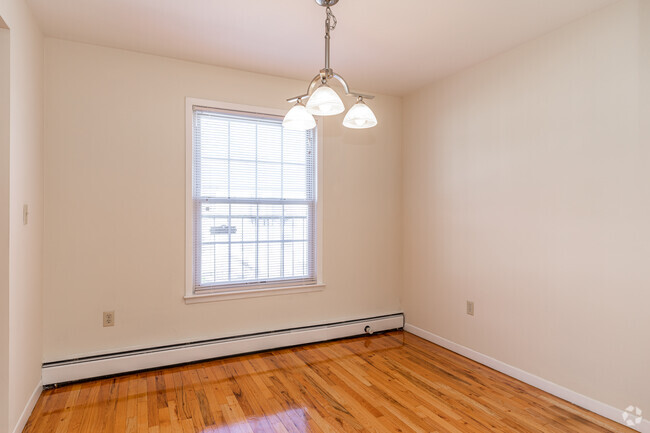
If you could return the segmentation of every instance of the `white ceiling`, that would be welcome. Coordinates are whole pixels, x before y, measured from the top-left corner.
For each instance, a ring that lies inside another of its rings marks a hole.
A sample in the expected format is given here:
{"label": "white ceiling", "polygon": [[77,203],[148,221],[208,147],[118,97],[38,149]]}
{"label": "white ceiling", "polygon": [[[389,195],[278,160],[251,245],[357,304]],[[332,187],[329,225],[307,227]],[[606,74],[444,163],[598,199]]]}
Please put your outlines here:
{"label": "white ceiling", "polygon": [[[310,0],[27,0],[47,36],[137,51],[274,75],[309,80],[323,67],[324,9]],[[333,9],[339,24],[332,34],[332,67],[348,80],[354,90],[401,95],[412,91],[441,77],[490,57],[585,15],[616,0],[341,0]]]}

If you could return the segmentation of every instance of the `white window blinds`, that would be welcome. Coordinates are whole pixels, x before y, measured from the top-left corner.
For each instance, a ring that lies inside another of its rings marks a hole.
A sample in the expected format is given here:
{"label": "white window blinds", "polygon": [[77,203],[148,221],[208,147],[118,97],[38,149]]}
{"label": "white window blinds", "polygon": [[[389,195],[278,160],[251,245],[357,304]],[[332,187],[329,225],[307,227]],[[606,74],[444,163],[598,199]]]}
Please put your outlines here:
{"label": "white window blinds", "polygon": [[193,107],[193,222],[194,248],[193,267],[195,292],[237,287],[305,285],[316,283],[315,237],[315,131],[292,131],[282,129],[282,117],[198,107]]}

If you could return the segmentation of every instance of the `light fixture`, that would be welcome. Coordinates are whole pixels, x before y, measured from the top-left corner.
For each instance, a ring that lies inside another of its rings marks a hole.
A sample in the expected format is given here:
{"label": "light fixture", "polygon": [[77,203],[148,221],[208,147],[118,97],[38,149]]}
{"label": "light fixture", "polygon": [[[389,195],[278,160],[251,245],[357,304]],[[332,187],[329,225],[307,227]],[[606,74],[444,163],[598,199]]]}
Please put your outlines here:
{"label": "light fixture", "polygon": [[302,104],[302,100],[299,99],[286,115],[283,121],[283,127],[292,130],[308,130],[312,129],[317,125],[312,115],[307,111],[306,107]]}
{"label": "light fixture", "polygon": [[322,84],[312,95],[309,99],[307,105],[307,110],[314,115],[327,116],[341,114],[345,109],[343,102],[333,89],[326,84]]}
{"label": "light fixture", "polygon": [[[330,6],[335,5],[340,0],[314,0],[321,6],[326,7],[325,34],[325,66],[312,80],[308,87],[306,94],[287,99],[287,102],[297,102],[286,115],[283,124],[284,128],[306,130],[311,129],[316,125],[312,115],[331,116],[342,113],[345,109],[342,100],[329,84],[332,79],[336,79],[342,85],[346,95],[357,97],[357,103],[350,108],[343,122],[344,126],[355,129],[361,129],[373,127],[377,124],[377,120],[371,109],[365,104],[364,99],[373,99],[375,96],[351,92],[349,86],[345,80],[330,67],[330,31],[335,29],[337,21],[331,10]],[[308,101],[306,107],[302,104],[303,99]]]}
{"label": "light fixture", "polygon": [[356,129],[361,129],[373,127],[377,124],[377,120],[371,109],[363,102],[363,98],[359,96],[357,103],[351,107],[344,118],[343,125],[349,128]]}

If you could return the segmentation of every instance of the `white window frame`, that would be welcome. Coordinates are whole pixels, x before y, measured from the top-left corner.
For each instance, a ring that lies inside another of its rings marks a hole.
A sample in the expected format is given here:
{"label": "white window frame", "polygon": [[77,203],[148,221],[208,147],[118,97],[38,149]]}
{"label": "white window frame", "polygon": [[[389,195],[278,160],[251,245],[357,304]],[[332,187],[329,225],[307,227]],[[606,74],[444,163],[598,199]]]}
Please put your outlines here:
{"label": "white window frame", "polygon": [[192,171],[193,151],[193,110],[197,106],[223,110],[239,111],[254,114],[283,116],[287,110],[274,108],[243,105],[188,97],[186,101],[186,154],[185,159],[186,173],[185,260],[185,276],[186,284],[184,300],[188,304],[275,295],[303,293],[324,290],[322,253],[323,249],[323,184],[322,180],[323,174],[322,166],[323,154],[323,134],[320,122],[317,118],[316,147],[317,151],[315,168],[316,187],[315,196],[316,256],[316,283],[307,285],[268,287],[225,288],[205,293],[195,293],[194,280],[193,258],[194,254],[193,235],[194,208],[193,197],[193,175]]}

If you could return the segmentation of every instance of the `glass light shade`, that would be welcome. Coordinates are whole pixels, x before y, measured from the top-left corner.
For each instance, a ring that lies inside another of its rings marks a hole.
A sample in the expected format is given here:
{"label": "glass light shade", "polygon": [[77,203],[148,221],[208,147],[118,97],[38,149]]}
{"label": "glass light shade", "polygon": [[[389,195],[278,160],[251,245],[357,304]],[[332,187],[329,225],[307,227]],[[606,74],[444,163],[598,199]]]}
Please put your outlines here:
{"label": "glass light shade", "polygon": [[362,100],[353,105],[347,113],[343,121],[343,126],[354,129],[364,129],[373,127],[377,125],[377,119],[372,111]]}
{"label": "glass light shade", "polygon": [[312,94],[307,103],[307,110],[312,114],[322,116],[330,116],[342,113],[345,109],[344,105],[340,98],[335,91],[325,84],[323,84]]}
{"label": "glass light shade", "polygon": [[308,130],[313,129],[316,125],[315,119],[307,110],[305,106],[300,103],[296,103],[285,116],[282,124],[284,129],[295,130]]}

